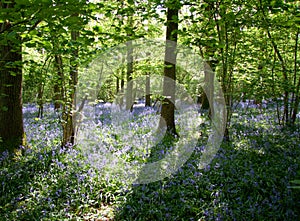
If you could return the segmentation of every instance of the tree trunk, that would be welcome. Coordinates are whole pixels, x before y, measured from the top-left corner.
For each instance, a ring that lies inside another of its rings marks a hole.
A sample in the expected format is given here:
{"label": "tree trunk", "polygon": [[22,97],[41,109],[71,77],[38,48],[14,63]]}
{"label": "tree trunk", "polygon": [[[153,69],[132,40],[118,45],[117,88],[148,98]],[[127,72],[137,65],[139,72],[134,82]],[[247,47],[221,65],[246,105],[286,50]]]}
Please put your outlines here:
{"label": "tree trunk", "polygon": [[232,73],[229,72],[229,65],[228,61],[229,55],[229,47],[228,28],[226,22],[221,22],[218,18],[219,15],[222,19],[225,19],[223,18],[226,13],[226,8],[221,9],[220,4],[216,10],[221,12],[218,15],[214,14],[214,20],[216,24],[216,27],[218,36],[219,44],[224,44],[225,48],[221,47],[220,49],[221,61],[222,70],[221,68],[221,84],[224,95],[226,106],[227,113],[226,126],[224,136],[224,141],[230,141],[229,132],[232,110],[232,86],[233,88],[232,81]]}
{"label": "tree trunk", "polygon": [[[200,46],[201,53],[203,58],[207,58],[206,59],[204,70],[204,87],[202,91],[201,102],[201,109],[208,110],[209,110],[209,117],[213,116],[213,107],[212,103],[213,99],[214,83],[214,68],[212,65],[214,64],[211,60],[214,56],[216,49],[213,47],[206,45],[205,48],[205,56]],[[208,2],[204,2],[208,5],[205,7],[205,11],[211,12],[213,9],[213,3]]]}
{"label": "tree trunk", "polygon": [[126,43],[127,47],[127,80],[126,97],[126,110],[131,110],[133,103],[132,96],[133,84],[132,80],[133,66],[133,52],[132,41],[129,41]]}
{"label": "tree trunk", "polygon": [[259,1],[260,5],[260,9],[262,13],[262,18],[265,25],[265,29],[267,33],[267,35],[279,60],[282,68],[283,79],[284,85],[283,84],[284,98],[283,96],[284,107],[282,119],[282,123],[284,123],[287,125],[291,124],[290,123],[289,108],[289,87],[288,82],[289,84],[288,72],[284,59],[281,54],[270,31],[270,25],[268,21],[268,17],[263,7],[262,1],[261,0]]}
{"label": "tree trunk", "polygon": [[283,75],[283,79],[285,83],[283,90],[284,90],[284,95],[283,99],[284,103],[284,108],[283,113],[282,122],[285,122],[287,126],[290,122],[289,115],[289,100],[288,102],[289,94],[288,83],[289,81],[288,76],[287,69],[285,65],[285,62],[277,46],[277,45],[271,35],[270,31],[268,30],[267,29],[267,34],[271,42],[275,52],[277,55],[277,56],[281,63],[282,71]]}
{"label": "tree trunk", "polygon": [[[67,94],[63,109],[63,137],[62,144],[63,146],[70,145],[74,145],[75,143],[75,135],[76,127],[75,116],[74,116],[76,108],[76,98],[75,96],[76,92],[76,88],[78,80],[78,48],[76,45],[74,49],[73,47],[72,55],[70,59],[70,67],[69,88],[69,93],[67,93]],[[76,42],[79,36],[79,31],[72,31],[71,34],[71,40],[74,44]]]}
{"label": "tree trunk", "polygon": [[294,60],[294,77],[295,75],[294,81],[294,85],[296,85],[296,90],[295,93],[296,95],[294,104],[293,111],[291,119],[293,125],[295,124],[296,120],[296,116],[298,112],[298,108],[300,100],[299,96],[300,84],[300,78],[299,76],[297,86],[296,83],[297,67],[297,63],[298,57],[297,59],[298,43],[300,29],[298,28],[297,30],[295,43]]}
{"label": "tree trunk", "polygon": [[[3,32],[0,36],[1,45],[0,46],[0,152],[7,150],[10,152],[14,152],[19,146],[23,144],[24,134],[22,107],[22,54],[21,39],[17,32],[9,32],[3,30],[8,30],[11,28],[11,24],[8,20],[3,23],[0,23],[0,31]],[[0,8],[14,8],[14,3],[0,3]],[[13,39],[10,40],[12,34],[13,35]],[[8,37],[9,33],[10,37]]]}
{"label": "tree trunk", "polygon": [[213,65],[211,61],[207,61],[205,62],[204,75],[205,73],[204,82],[204,92],[202,96],[202,104],[201,108],[207,110],[209,110],[209,117],[211,118],[214,114],[214,108],[213,104],[214,94],[213,95],[214,89],[214,67],[211,66]]}
{"label": "tree trunk", "polygon": [[62,101],[64,96],[63,95],[63,70],[62,66],[63,66],[62,62],[62,58],[61,55],[55,55],[55,61],[54,65],[57,71],[57,77],[56,81],[54,85],[54,109],[56,110],[60,109],[61,105],[61,101]]}
{"label": "tree trunk", "polygon": [[179,2],[174,0],[172,8],[168,7],[167,12],[167,23],[166,38],[166,42],[164,67],[164,71],[163,94],[164,98],[162,104],[161,117],[159,125],[159,128],[166,127],[166,133],[173,136],[178,136],[175,126],[175,104],[176,70],[176,50],[178,34],[178,26]]}
{"label": "tree trunk", "polygon": [[145,107],[151,107],[151,97],[150,92],[151,94],[150,89],[150,75],[149,72],[146,76],[146,88],[145,92],[146,90],[145,101]]}
{"label": "tree trunk", "polygon": [[116,94],[118,94],[120,90],[120,82],[119,79],[120,81],[119,77],[116,77]]}
{"label": "tree trunk", "polygon": [[43,99],[44,91],[44,84],[40,84],[38,87],[38,92],[37,101],[39,109],[38,110],[38,116],[36,117],[40,118],[43,118],[43,107],[44,103]]}
{"label": "tree trunk", "polygon": [[120,87],[120,94],[122,95],[120,100],[119,102],[121,103],[119,103],[121,107],[123,106],[124,102],[124,89],[125,85],[124,76],[124,71],[122,68],[121,72]]}

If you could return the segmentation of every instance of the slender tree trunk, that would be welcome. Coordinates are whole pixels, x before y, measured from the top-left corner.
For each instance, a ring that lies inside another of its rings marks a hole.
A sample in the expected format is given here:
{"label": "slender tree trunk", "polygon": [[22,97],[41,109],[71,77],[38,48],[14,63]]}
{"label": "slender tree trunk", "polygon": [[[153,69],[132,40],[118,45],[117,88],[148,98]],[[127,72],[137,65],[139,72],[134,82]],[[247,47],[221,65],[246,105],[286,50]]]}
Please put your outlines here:
{"label": "slender tree trunk", "polygon": [[281,119],[279,107],[277,100],[277,95],[276,97],[275,89],[276,81],[274,76],[274,72],[276,64],[276,53],[274,50],[274,59],[272,65],[271,73],[272,75],[272,81],[273,85],[272,89],[273,95],[274,96],[273,99],[276,99],[276,115],[279,125],[281,125]]}
{"label": "slender tree trunk", "polygon": [[127,80],[126,97],[126,110],[131,110],[133,103],[132,96],[133,84],[132,80],[133,66],[133,52],[132,41],[129,41],[126,43],[127,47],[127,70],[126,74]]}
{"label": "slender tree trunk", "polygon": [[40,118],[43,118],[43,106],[44,104],[43,99],[44,89],[44,85],[42,82],[42,84],[38,86],[38,93],[37,100],[39,108],[38,112],[38,116],[36,117]]}
{"label": "slender tree trunk", "polygon": [[160,128],[166,126],[166,133],[174,136],[178,136],[175,125],[175,107],[176,73],[176,52],[178,33],[178,23],[179,5],[179,1],[173,1],[173,7],[167,9],[167,23],[166,38],[166,42],[164,67],[164,71],[163,94],[164,98],[162,103],[161,118],[159,124]]}
{"label": "slender tree trunk", "polygon": [[146,76],[146,85],[144,86],[146,86],[145,90],[146,88],[145,92],[146,90],[145,101],[145,106],[147,107],[151,107],[151,96],[150,92],[151,94],[150,89],[150,76],[149,72]]}
{"label": "slender tree trunk", "polygon": [[[11,42],[8,37],[9,31],[3,31],[5,30],[9,30],[11,24],[8,20],[3,23],[0,23],[0,31],[3,32],[0,36],[1,45],[0,46],[0,152],[7,150],[10,152],[14,152],[18,147],[24,143],[23,139],[24,139],[23,117],[22,110],[22,58],[21,51],[22,53],[21,39],[17,32],[13,32],[14,38]],[[14,3],[0,3],[0,8],[14,8]]]}
{"label": "slender tree trunk", "polygon": [[121,90],[123,90],[125,85],[124,76],[122,76],[121,83]]}
{"label": "slender tree trunk", "polygon": [[212,66],[213,65],[211,61],[207,61],[205,62],[204,75],[205,73],[204,82],[204,92],[202,96],[202,104],[201,109],[209,110],[209,117],[212,117],[214,114],[214,107],[213,103],[214,97],[213,91],[214,93],[214,70]]}
{"label": "slender tree trunk", "polygon": [[[296,88],[295,95],[296,93],[295,100],[293,110],[292,116],[291,119],[292,124],[295,124],[296,118],[296,116],[298,112],[298,108],[300,100],[299,94],[300,86],[300,78],[299,76],[298,81]],[[295,75],[294,81],[294,85],[296,85],[297,66],[297,59],[298,43],[300,29],[298,28],[297,30],[295,44],[294,61],[294,77]]]}
{"label": "slender tree trunk", "polygon": [[120,81],[119,77],[116,77],[116,94],[118,94],[120,90]]}
{"label": "slender tree trunk", "polygon": [[[150,72],[149,70],[146,74],[145,90],[145,107],[151,107],[151,87],[150,76]],[[147,63],[150,67],[150,60],[147,60]],[[147,51],[147,56],[149,56],[152,54],[148,52]]]}
{"label": "slender tree trunk", "polygon": [[284,60],[277,46],[277,45],[273,39],[269,30],[267,30],[267,34],[271,42],[275,52],[276,53],[279,60],[280,60],[282,69],[284,84],[284,105],[283,118],[282,122],[284,122],[287,124],[291,123],[290,122],[289,113],[289,105],[288,101],[289,95],[288,85],[287,85],[289,80],[288,77],[287,71]]}
{"label": "slender tree trunk", "polygon": [[123,100],[124,96],[124,89],[125,85],[124,76],[124,71],[122,68],[121,72],[120,87],[120,92],[122,95],[120,101],[120,106],[122,107],[124,103],[124,98]]}
{"label": "slender tree trunk", "polygon": [[[201,109],[208,110],[209,110],[209,117],[213,117],[213,106],[212,101],[213,101],[214,81],[214,68],[212,67],[213,63],[210,59],[214,56],[215,48],[214,48],[210,46],[205,46],[205,55],[204,53],[201,47],[200,46],[200,51],[203,58],[208,58],[205,63],[204,72],[204,85],[203,92],[201,98]],[[208,5],[205,7],[205,11],[211,12],[213,9],[213,3],[205,1],[205,3]]]}
{"label": "slender tree trunk", "polygon": [[[70,67],[69,88],[69,92],[66,97],[66,99],[63,110],[63,136],[62,145],[65,146],[69,144],[74,146],[75,142],[75,138],[76,124],[75,119],[76,103],[76,88],[78,80],[78,48],[76,45],[73,49],[71,58],[70,59]],[[75,45],[79,35],[79,31],[72,31],[71,34],[71,40]]]}
{"label": "slender tree trunk", "polygon": [[259,1],[263,21],[265,24],[265,29],[267,33],[267,35],[281,64],[283,77],[284,87],[283,85],[284,95],[283,99],[284,105],[284,107],[282,121],[283,123],[290,124],[289,109],[289,103],[288,98],[289,100],[289,94],[288,83],[289,81],[288,76],[288,72],[286,67],[285,62],[273,38],[269,29],[270,25],[267,19],[268,18],[263,7],[262,0]]}
{"label": "slender tree trunk", "polygon": [[55,60],[54,65],[57,71],[57,77],[56,81],[54,85],[54,109],[56,110],[60,109],[61,105],[61,101],[62,101],[64,97],[63,94],[63,74],[63,66],[62,59],[61,55],[55,55]]}
{"label": "slender tree trunk", "polygon": [[[216,15],[214,15],[214,18],[216,25],[218,35],[218,39],[220,44],[225,44],[225,51],[224,48],[220,48],[221,56],[222,67],[221,82],[223,92],[227,109],[227,121],[224,136],[224,141],[230,141],[229,132],[230,123],[231,117],[232,102],[231,101],[232,94],[230,94],[231,83],[230,78],[231,78],[228,74],[228,58],[229,42],[226,22],[224,22],[224,24],[220,23],[220,22]],[[219,8],[221,18],[225,13],[224,8],[222,9]]]}

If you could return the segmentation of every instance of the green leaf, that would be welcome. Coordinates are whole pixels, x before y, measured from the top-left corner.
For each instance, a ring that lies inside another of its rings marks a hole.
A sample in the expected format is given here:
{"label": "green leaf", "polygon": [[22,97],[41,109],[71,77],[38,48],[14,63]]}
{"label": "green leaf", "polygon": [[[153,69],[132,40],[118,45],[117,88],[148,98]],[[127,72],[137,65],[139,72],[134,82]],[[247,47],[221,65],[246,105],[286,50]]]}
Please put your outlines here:
{"label": "green leaf", "polygon": [[191,14],[192,13],[196,11],[196,8],[195,7],[191,7],[190,10]]}

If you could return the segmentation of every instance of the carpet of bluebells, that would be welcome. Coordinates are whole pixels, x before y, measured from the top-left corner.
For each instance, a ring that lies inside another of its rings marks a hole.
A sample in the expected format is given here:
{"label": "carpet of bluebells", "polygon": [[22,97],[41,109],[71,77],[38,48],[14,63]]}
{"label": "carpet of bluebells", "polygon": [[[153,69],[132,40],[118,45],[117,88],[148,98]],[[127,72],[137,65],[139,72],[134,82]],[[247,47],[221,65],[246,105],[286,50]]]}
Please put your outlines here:
{"label": "carpet of bluebells", "polygon": [[[53,111],[52,105],[45,107],[45,113],[42,119],[36,117],[38,111],[35,105],[26,105],[23,110],[26,133],[29,148],[25,148],[22,155],[9,158],[7,152],[0,155],[0,220],[156,220],[246,220],[300,220],[300,188],[293,188],[293,180],[300,179],[300,133],[299,118],[296,127],[285,128],[277,125],[275,108],[270,105],[257,107],[248,103],[241,103],[236,106],[231,120],[230,133],[230,141],[224,142],[212,162],[203,169],[198,169],[199,160],[210,131],[209,125],[201,124],[202,137],[188,161],[173,175],[160,181],[147,184],[131,184],[118,177],[106,177],[103,171],[92,163],[99,156],[86,153],[81,146],[67,147],[62,148],[60,144],[61,135],[60,114]],[[120,150],[120,157],[127,161],[146,162],[149,157],[154,161],[162,158],[174,143],[172,139],[164,138],[150,154],[141,149],[122,152],[126,145],[131,146],[118,135],[111,122],[109,106],[102,105],[94,116],[99,120],[93,125],[95,133],[103,146],[116,153]],[[149,123],[156,121],[157,110],[139,108],[133,112],[128,124],[135,131],[146,139],[150,131]]]}

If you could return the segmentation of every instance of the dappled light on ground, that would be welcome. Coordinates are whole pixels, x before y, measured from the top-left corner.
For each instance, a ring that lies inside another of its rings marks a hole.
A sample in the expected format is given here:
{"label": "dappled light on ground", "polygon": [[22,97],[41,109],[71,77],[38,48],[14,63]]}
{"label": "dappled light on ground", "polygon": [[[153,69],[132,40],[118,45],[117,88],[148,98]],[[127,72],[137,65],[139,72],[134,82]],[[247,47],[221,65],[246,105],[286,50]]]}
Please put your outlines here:
{"label": "dappled light on ground", "polygon": [[[201,135],[191,156],[174,174],[162,180],[146,184],[132,184],[124,182],[120,176],[108,176],[98,167],[93,164],[93,155],[86,155],[79,146],[61,149],[59,139],[61,131],[58,122],[58,113],[53,112],[51,107],[46,108],[44,119],[36,118],[36,108],[32,106],[26,106],[24,112],[27,135],[31,148],[27,150],[25,154],[18,159],[11,161],[4,155],[1,156],[0,181],[2,187],[0,191],[0,216],[8,220],[29,220],[33,219],[46,220],[50,218],[62,219],[103,220],[253,220],[296,220],[299,216],[299,190],[289,188],[299,169],[299,140],[300,128],[276,128],[272,110],[262,111],[254,107],[248,108],[246,113],[244,108],[240,107],[232,118],[231,142],[223,143],[212,162],[203,169],[198,168],[199,160],[205,150],[205,146],[211,129],[209,123],[199,122],[199,129]],[[101,119],[105,113],[109,115],[109,105],[99,109],[99,127],[95,126],[93,136],[101,137],[101,148],[109,147],[108,151],[116,153],[128,146],[131,150],[124,151],[119,154],[126,162],[154,162],[165,157],[178,141],[166,138],[161,141],[153,148],[143,149],[140,145],[130,146],[123,134],[116,136],[117,132],[111,128],[111,122]],[[140,136],[146,136],[150,129],[146,127],[145,122],[154,122],[156,114],[155,110],[146,109],[137,106],[133,117],[122,125],[140,129]],[[154,118],[148,121],[146,116]]]}

